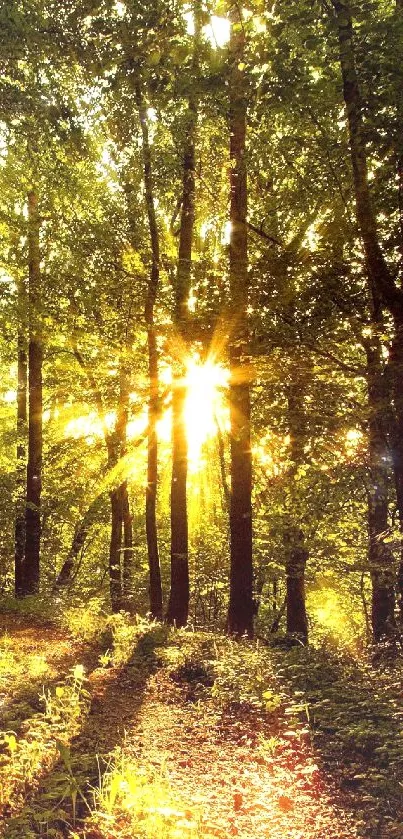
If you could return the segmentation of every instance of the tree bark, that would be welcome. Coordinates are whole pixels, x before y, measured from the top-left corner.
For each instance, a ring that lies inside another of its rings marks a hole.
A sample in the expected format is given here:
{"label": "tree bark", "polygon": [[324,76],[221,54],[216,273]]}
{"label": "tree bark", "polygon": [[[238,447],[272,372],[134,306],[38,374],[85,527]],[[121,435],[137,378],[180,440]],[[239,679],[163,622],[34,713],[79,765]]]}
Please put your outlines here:
{"label": "tree bark", "polygon": [[149,599],[151,616],[160,621],[163,617],[163,600],[156,514],[158,479],[158,441],[156,428],[159,406],[158,358],[157,335],[154,319],[154,312],[159,287],[160,261],[159,235],[155,207],[152,161],[148,130],[147,112],[139,83],[136,90],[143,144],[142,143],[145,193],[150,236],[152,261],[145,307],[145,318],[147,331],[149,380],[148,425],[147,473],[146,504],[146,529],[149,575]]}
{"label": "tree bark", "polygon": [[231,227],[229,251],[231,330],[229,349],[230,363],[229,397],[230,401],[230,440],[231,484],[230,509],[230,596],[227,625],[229,633],[241,636],[245,634],[252,638],[254,609],[253,596],[252,530],[252,508],[251,501],[252,479],[249,370],[246,360],[249,345],[247,315],[248,292],[247,211],[246,125],[247,102],[246,81],[242,66],[245,42],[242,20],[236,10],[232,15],[230,46],[229,113],[230,148],[230,217]]}
{"label": "tree bark", "polygon": [[64,586],[70,585],[73,574],[75,565],[79,554],[83,549],[89,532],[99,511],[104,495],[100,495],[91,503],[80,522],[76,526],[70,548],[66,558],[54,583],[53,590],[55,592]]}
{"label": "tree bark", "polygon": [[[109,553],[109,576],[112,611],[118,611],[125,606],[129,608],[132,583],[132,564],[133,550],[132,521],[130,511],[127,480],[124,480],[110,491],[111,513],[111,531]],[[126,453],[126,434],[128,415],[128,379],[126,369],[126,359],[120,358],[120,380],[119,401],[115,429],[107,435],[106,442],[108,453],[108,468],[111,472],[118,465],[119,461]]]}
{"label": "tree bark", "polygon": [[[125,479],[119,487],[119,494],[121,509],[120,514],[122,522],[122,543],[121,550],[122,584],[124,598],[126,607],[130,608],[130,597],[133,593],[133,529],[127,480]],[[126,453],[129,394],[129,375],[127,367],[128,346],[125,346],[120,359],[119,372],[120,379],[119,386],[119,400],[115,433],[118,450],[117,459],[124,457]]]}
{"label": "tree bark", "polygon": [[385,391],[385,384],[381,360],[381,350],[375,322],[374,333],[366,343],[368,400],[369,412],[368,429],[369,451],[369,474],[370,482],[368,498],[369,564],[372,587],[371,622],[373,638],[376,643],[389,636],[395,626],[395,579],[393,554],[385,541],[388,531],[388,472],[385,456],[387,448],[385,417],[388,395]]}
{"label": "tree bark", "polygon": [[18,284],[18,304],[17,308],[18,324],[17,349],[17,438],[16,489],[17,493],[15,527],[15,597],[23,596],[24,590],[25,528],[25,499],[26,477],[27,407],[27,347],[25,329],[27,304],[23,278],[20,278]]}
{"label": "tree bark", "polygon": [[[181,627],[187,623],[189,608],[189,567],[188,544],[187,485],[188,450],[184,411],[187,391],[185,381],[186,367],[183,358],[174,360],[172,411],[172,466],[171,489],[171,585],[166,617],[168,623]],[[188,101],[185,127],[181,221],[180,225],[178,263],[175,291],[174,325],[181,343],[181,351],[185,353],[188,343],[188,302],[191,285],[192,247],[195,210],[195,153],[197,122],[197,97],[193,88]],[[195,13],[195,23],[193,71],[197,69],[198,53],[198,43],[200,35],[200,16],[196,8]]]}
{"label": "tree bark", "polygon": [[[403,539],[403,390],[402,386],[403,374],[403,290],[396,284],[380,247],[376,215],[373,207],[368,180],[367,152],[364,133],[361,96],[356,67],[353,40],[353,27],[350,3],[339,0],[332,0],[336,15],[340,48],[340,61],[343,83],[343,90],[347,113],[356,205],[357,220],[363,244],[369,280],[369,288],[376,308],[378,298],[391,314],[394,324],[394,335],[388,364],[391,393],[391,412],[393,416],[391,439],[392,456],[401,534]],[[403,583],[403,563],[397,579]],[[403,618],[403,589],[400,595]]]}
{"label": "tree bark", "polygon": [[123,522],[122,513],[122,499],[121,486],[114,488],[109,494],[111,505],[111,532],[109,550],[109,583],[112,612],[116,612],[123,608],[123,587],[121,561],[122,537]]}
{"label": "tree bark", "polygon": [[[127,487],[127,481],[123,481],[120,485],[113,488],[109,493],[111,505],[111,533],[109,549],[109,583],[112,611],[117,611],[126,605],[124,598],[124,585],[128,591],[132,562],[132,528]],[[106,424],[103,398],[94,375],[78,347],[74,335],[72,341],[74,355],[80,366],[86,372],[102,425],[108,456],[107,466],[110,473],[115,469],[121,457],[125,454],[128,407],[128,388],[126,364],[127,347],[124,348],[124,357],[120,359],[120,388],[115,429],[110,432]],[[122,534],[124,538],[123,545],[123,552],[124,562],[122,562]]]}
{"label": "tree bark", "polygon": [[40,513],[41,497],[42,465],[43,434],[42,425],[43,400],[42,395],[42,370],[43,356],[41,312],[40,233],[40,220],[38,210],[38,198],[35,191],[31,190],[28,195],[28,238],[29,260],[29,326],[28,371],[29,396],[28,411],[28,451],[25,526],[25,554],[22,595],[38,593],[40,580],[40,547],[41,525]]}
{"label": "tree bark", "polygon": [[[288,425],[290,437],[290,457],[291,465],[289,470],[290,488],[290,498],[289,525],[285,528],[284,537],[286,576],[286,624],[288,633],[296,635],[306,644],[308,639],[308,624],[305,601],[305,572],[309,554],[305,541],[305,536],[301,523],[303,519],[299,482],[295,480],[300,466],[305,462],[306,422],[303,399],[305,390],[301,375],[305,360],[297,357],[291,367],[291,380],[288,387]],[[294,305],[292,301],[290,305],[292,322],[295,322]]]}

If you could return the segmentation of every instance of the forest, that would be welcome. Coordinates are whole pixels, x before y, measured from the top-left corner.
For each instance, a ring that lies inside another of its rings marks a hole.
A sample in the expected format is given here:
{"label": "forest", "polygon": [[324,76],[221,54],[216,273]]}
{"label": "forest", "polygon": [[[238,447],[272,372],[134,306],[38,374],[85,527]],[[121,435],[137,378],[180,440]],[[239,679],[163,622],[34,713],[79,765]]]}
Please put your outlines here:
{"label": "forest", "polygon": [[6,839],[231,839],[403,839],[403,0],[125,0],[0,0],[0,836]]}

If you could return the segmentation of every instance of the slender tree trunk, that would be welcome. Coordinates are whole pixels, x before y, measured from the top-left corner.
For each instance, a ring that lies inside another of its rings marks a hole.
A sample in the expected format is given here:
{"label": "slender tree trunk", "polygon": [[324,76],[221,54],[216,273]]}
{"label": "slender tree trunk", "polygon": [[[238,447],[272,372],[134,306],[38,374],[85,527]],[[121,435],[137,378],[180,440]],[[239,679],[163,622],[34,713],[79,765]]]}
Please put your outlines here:
{"label": "slender tree trunk", "polygon": [[188,528],[186,489],[187,477],[187,444],[184,411],[186,395],[186,388],[177,380],[174,384],[172,403],[173,426],[172,447],[171,516],[171,586],[167,614],[167,621],[179,627],[183,626],[187,623],[189,604]]}
{"label": "slender tree trunk", "polygon": [[41,524],[40,513],[41,495],[43,438],[42,431],[42,413],[43,409],[42,392],[42,369],[43,355],[41,317],[41,285],[40,262],[40,222],[38,210],[38,198],[36,192],[32,190],[28,195],[28,236],[29,258],[29,332],[28,365],[29,398],[28,419],[28,451],[25,529],[25,551],[24,578],[22,584],[22,594],[38,593],[40,580],[40,546]]}
{"label": "slender tree trunk", "polygon": [[[376,217],[369,188],[367,158],[367,151],[364,137],[361,96],[355,62],[351,9],[349,3],[338,0],[332,0],[337,19],[340,49],[340,61],[343,83],[343,90],[348,120],[350,145],[356,204],[356,214],[364,249],[369,280],[370,291],[376,308],[378,298],[391,314],[394,322],[394,333],[389,362],[389,372],[391,400],[391,408],[394,429],[391,435],[392,455],[401,533],[403,539],[403,328],[403,291],[396,283],[390,271],[380,246]],[[399,572],[399,584],[403,584],[403,563]],[[401,595],[401,608],[403,613],[403,589]]]}
{"label": "slender tree trunk", "polygon": [[284,535],[284,540],[286,548],[286,586],[287,600],[286,621],[287,633],[298,635],[306,644],[308,636],[308,626],[305,602],[305,571],[309,554],[305,546],[303,531],[296,528],[289,528]]}
{"label": "slender tree trunk", "polygon": [[[179,627],[187,624],[189,608],[189,568],[188,545],[187,484],[188,449],[185,420],[185,408],[187,391],[184,379],[186,369],[183,360],[176,360],[174,364],[172,410],[172,467],[171,490],[171,583],[167,614],[167,621]],[[188,343],[188,302],[191,285],[192,249],[195,208],[195,151],[197,124],[197,97],[193,91],[189,98],[185,129],[182,202],[179,242],[178,265],[175,287],[175,300],[174,323],[184,350]],[[194,72],[197,66],[198,43],[200,35],[200,15],[195,11],[195,41],[193,67]]]}
{"label": "slender tree trunk", "polygon": [[[400,249],[401,259],[403,259],[403,92],[400,78],[396,76],[395,83],[395,92],[394,90],[396,113],[396,131],[394,143],[395,147],[397,181],[399,221],[400,233]],[[397,25],[396,30],[399,40],[396,51],[401,55],[403,18],[403,0],[396,0],[396,15]]]}
{"label": "slender tree trunk", "polygon": [[[305,572],[309,554],[306,546],[304,533],[301,524],[303,517],[301,502],[299,482],[294,480],[299,468],[305,461],[304,447],[306,438],[306,420],[303,402],[304,392],[304,386],[301,380],[301,372],[303,365],[303,359],[297,359],[291,368],[291,379],[288,390],[288,424],[291,441],[290,446],[290,453],[291,465],[289,472],[291,487],[291,495],[289,516],[290,520],[289,526],[284,529],[284,541],[286,561],[286,618],[287,632],[296,635],[306,644],[308,638],[308,624],[305,601]],[[293,305],[292,318],[296,318]]]}
{"label": "slender tree trunk", "polygon": [[18,316],[17,359],[17,439],[16,490],[17,494],[15,528],[15,593],[17,597],[22,596],[24,592],[25,525],[25,503],[26,471],[27,467],[26,458],[27,423],[27,350],[25,328],[27,303],[23,280],[20,278],[18,285]]}
{"label": "slender tree trunk", "polygon": [[233,14],[230,44],[229,117],[231,171],[230,176],[230,214],[231,228],[229,252],[230,264],[230,288],[232,324],[229,352],[230,358],[230,382],[229,389],[231,430],[230,435],[231,483],[230,510],[230,596],[227,626],[230,634],[253,636],[253,595],[252,534],[252,508],[251,501],[252,479],[250,410],[250,386],[246,359],[249,344],[247,318],[248,290],[247,215],[247,172],[245,159],[247,98],[246,81],[242,67],[245,42],[242,21],[237,11]]}
{"label": "slender tree trunk", "polygon": [[158,477],[158,442],[156,426],[157,421],[159,397],[158,388],[158,363],[156,333],[151,316],[148,326],[148,346],[150,389],[148,413],[148,442],[147,465],[146,516],[146,528],[149,570],[149,595],[151,615],[158,620],[163,620],[163,603],[160,562],[159,558],[156,513]]}
{"label": "slender tree trunk", "polygon": [[123,522],[122,513],[122,497],[121,488],[120,486],[110,491],[111,513],[111,531],[109,551],[109,578],[110,594],[112,611],[116,612],[123,608],[123,587],[121,561],[122,539]]}
{"label": "slender tree trunk", "polygon": [[139,83],[136,91],[142,135],[142,140],[145,193],[151,245],[152,262],[145,308],[145,318],[147,329],[149,381],[148,428],[146,510],[146,532],[149,570],[149,590],[150,612],[155,619],[162,620],[163,614],[163,602],[156,513],[158,480],[158,441],[156,428],[159,406],[158,358],[157,333],[154,321],[154,312],[159,285],[160,259],[159,235],[156,217],[152,168],[152,162],[148,131],[147,112]]}
{"label": "slender tree trunk", "polygon": [[125,480],[121,486],[122,500],[123,541],[123,555],[122,564],[123,588],[126,605],[130,607],[130,597],[134,594],[133,587],[133,522],[130,507],[130,502],[128,488],[128,482]]}
{"label": "slender tree trunk", "polygon": [[395,335],[391,350],[389,361],[389,373],[392,397],[391,445],[393,468],[401,538],[401,555],[397,578],[398,602],[401,622],[403,626],[403,383],[403,323],[397,327],[395,319]]}
{"label": "slender tree trunk", "polygon": [[[109,493],[111,505],[111,533],[109,549],[109,578],[112,611],[117,611],[125,606],[124,593],[130,593],[132,570],[132,523],[130,514],[127,481],[123,481],[120,485],[113,488]],[[74,355],[81,368],[85,371],[89,381],[103,429],[108,456],[107,468],[111,474],[116,467],[120,458],[124,456],[126,447],[126,435],[128,415],[128,400],[129,388],[127,368],[127,355],[128,347],[126,346],[120,359],[120,388],[115,429],[111,433],[105,422],[105,413],[102,395],[94,375],[78,347],[76,339],[73,334],[72,341]]]}
{"label": "slender tree trunk", "polygon": [[54,592],[70,583],[78,557],[84,546],[90,530],[99,512],[103,499],[103,495],[99,495],[88,508],[80,522],[76,526],[70,548],[66,558],[55,581],[53,588]]}
{"label": "slender tree trunk", "polygon": [[[119,495],[121,507],[122,531],[122,551],[121,558],[123,591],[127,608],[130,604],[130,596],[133,592],[133,529],[127,480],[123,480],[119,488]],[[128,346],[126,346],[120,359],[120,379],[119,400],[115,433],[118,450],[118,457],[123,458],[126,452],[129,394],[129,375],[127,365]]]}
{"label": "slender tree trunk", "polygon": [[388,530],[388,471],[385,459],[385,454],[387,449],[385,427],[385,389],[381,358],[381,349],[376,330],[366,344],[369,417],[368,427],[369,437],[369,460],[370,482],[368,503],[369,563],[372,586],[372,599],[371,616],[372,632],[375,643],[389,636],[395,625],[395,579],[393,554],[385,541]]}

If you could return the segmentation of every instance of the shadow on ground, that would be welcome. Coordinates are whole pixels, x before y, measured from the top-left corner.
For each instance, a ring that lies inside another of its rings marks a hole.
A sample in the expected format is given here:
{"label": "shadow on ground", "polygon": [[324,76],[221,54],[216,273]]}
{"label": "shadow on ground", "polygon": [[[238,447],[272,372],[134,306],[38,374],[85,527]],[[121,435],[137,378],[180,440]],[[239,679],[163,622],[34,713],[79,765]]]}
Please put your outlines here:
{"label": "shadow on ground", "polygon": [[91,703],[79,735],[73,739],[69,747],[60,746],[60,757],[43,779],[35,795],[28,800],[20,813],[6,822],[3,834],[4,839],[28,839],[39,836],[67,837],[73,824],[78,824],[88,813],[92,798],[91,790],[96,787],[108,763],[108,756],[115,746],[124,740],[126,731],[134,725],[141,707],[148,678],[156,667],[155,649],[163,640],[164,628],[154,628],[140,637],[128,663],[122,668],[100,669],[93,672],[90,679]]}
{"label": "shadow on ground", "polygon": [[294,648],[285,654],[278,653],[277,666],[279,675],[301,710],[297,711],[300,721],[309,726],[313,746],[319,763],[341,791],[346,808],[353,812],[362,835],[369,839],[403,839],[403,705],[401,699],[403,660],[399,657],[375,667],[368,661],[360,661],[332,649]]}

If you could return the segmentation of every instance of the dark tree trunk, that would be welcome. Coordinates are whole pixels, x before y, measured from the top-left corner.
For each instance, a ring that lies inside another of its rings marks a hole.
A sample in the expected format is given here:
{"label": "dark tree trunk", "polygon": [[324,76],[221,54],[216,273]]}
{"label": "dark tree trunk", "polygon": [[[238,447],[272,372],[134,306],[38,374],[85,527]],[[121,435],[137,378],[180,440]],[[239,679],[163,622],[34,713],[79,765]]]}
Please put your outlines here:
{"label": "dark tree trunk", "polygon": [[[395,335],[391,350],[389,361],[389,375],[392,397],[391,433],[390,434],[393,468],[401,538],[403,543],[403,323],[397,327],[395,319]],[[401,544],[401,555],[397,577],[398,603],[401,623],[403,626],[403,544]]]}
{"label": "dark tree trunk", "polygon": [[151,615],[158,620],[163,620],[163,605],[160,560],[159,559],[156,513],[158,472],[158,443],[156,425],[158,413],[159,394],[158,389],[158,367],[156,331],[151,321],[148,326],[148,344],[150,388],[148,415],[147,487],[146,492],[146,528],[149,570],[149,594]]}
{"label": "dark tree trunk", "polygon": [[26,319],[26,305],[25,294],[22,280],[20,280],[18,291],[18,327],[17,350],[18,355],[17,364],[17,443],[16,488],[17,494],[15,528],[15,593],[17,597],[22,596],[24,592],[25,523],[25,499],[26,477],[27,405],[27,355],[26,338],[24,326]]}
{"label": "dark tree trunk", "polygon": [[231,230],[229,251],[231,312],[232,316],[230,344],[230,384],[229,389],[231,430],[230,435],[231,480],[230,513],[230,595],[227,626],[230,634],[253,636],[253,595],[252,534],[252,508],[251,501],[252,477],[250,414],[250,390],[247,360],[249,340],[247,322],[248,280],[247,227],[247,176],[245,154],[247,101],[246,82],[242,67],[245,42],[242,23],[236,11],[233,16],[230,45],[229,118],[231,171],[230,176],[230,212]]}
{"label": "dark tree trunk", "polygon": [[[303,518],[301,491],[299,481],[295,480],[299,467],[305,463],[306,419],[303,402],[306,386],[302,377],[304,369],[304,359],[297,355],[291,367],[291,380],[288,387],[288,425],[290,436],[290,459],[291,463],[289,474],[291,487],[290,496],[289,525],[285,528],[284,535],[286,578],[286,618],[287,632],[296,635],[306,644],[308,638],[308,624],[305,601],[305,572],[309,554],[305,541],[305,535],[301,525]],[[291,321],[295,322],[294,302],[289,306]]]}
{"label": "dark tree trunk", "polygon": [[133,586],[133,522],[130,507],[130,503],[127,480],[121,485],[122,503],[123,539],[122,575],[123,579],[123,589],[126,606],[130,607],[130,598],[134,595]]}
{"label": "dark tree trunk", "polygon": [[121,560],[122,538],[123,523],[122,512],[122,495],[120,486],[110,492],[111,512],[111,531],[109,553],[109,583],[112,612],[116,612],[123,608],[123,589]]}
{"label": "dark tree trunk", "polygon": [[374,322],[374,333],[366,343],[368,400],[369,412],[368,430],[369,442],[369,471],[370,482],[368,498],[369,563],[372,586],[372,601],[371,614],[372,632],[375,644],[390,635],[395,625],[395,579],[393,554],[385,541],[388,531],[388,472],[385,459],[387,448],[385,421],[385,406],[387,402],[387,394],[385,390],[385,381],[382,368],[380,343],[376,331],[378,325]]}
{"label": "dark tree trunk", "polygon": [[171,585],[167,616],[168,622],[179,627],[183,626],[187,623],[189,603],[188,533],[188,527],[186,495],[187,461],[187,444],[184,414],[184,408],[186,396],[186,388],[175,382],[172,400],[173,428],[173,452],[171,492]]}
{"label": "dark tree trunk", "polygon": [[287,633],[298,635],[306,643],[308,636],[308,626],[305,602],[305,570],[309,554],[304,544],[304,533],[296,528],[289,528],[284,535],[284,539],[286,551],[286,597],[287,601],[286,620]]}
{"label": "dark tree trunk", "polygon": [[42,469],[42,414],[43,410],[42,391],[42,369],[43,355],[41,317],[41,286],[40,263],[40,222],[38,210],[38,199],[35,190],[28,193],[28,237],[29,259],[29,331],[28,364],[29,401],[28,414],[28,450],[25,528],[25,558],[22,585],[22,594],[38,593],[40,580],[40,546],[41,524],[40,514]]}
{"label": "dark tree trunk", "polygon": [[[122,571],[122,585],[126,608],[130,607],[130,597],[133,593],[133,529],[127,480],[123,480],[119,488],[119,494],[121,507],[122,531],[121,561]],[[126,346],[120,359],[120,385],[116,427],[115,433],[117,448],[117,458],[123,458],[126,452],[129,394],[129,383],[130,379],[127,364],[128,347]]]}
{"label": "dark tree trunk", "polygon": [[[401,533],[403,538],[403,390],[402,386],[403,374],[403,291],[396,283],[390,271],[380,246],[376,217],[369,188],[366,144],[364,136],[361,97],[355,61],[352,17],[349,3],[333,0],[338,28],[340,49],[340,62],[342,74],[344,98],[347,112],[356,204],[357,219],[364,248],[371,295],[376,308],[378,298],[389,311],[393,317],[395,333],[390,354],[388,375],[390,384],[392,423],[391,446]],[[399,580],[403,580],[403,566],[399,574]]]}
{"label": "dark tree trunk", "polygon": [[[176,360],[174,364],[172,410],[172,467],[171,490],[171,585],[166,618],[169,623],[180,627],[187,623],[189,608],[189,568],[188,545],[187,483],[188,448],[184,413],[186,400],[186,388],[184,381],[186,370],[183,360]],[[175,285],[175,299],[174,324],[184,352],[188,342],[188,302],[191,284],[192,250],[195,206],[195,150],[197,123],[197,98],[193,92],[189,98],[185,128],[182,202],[177,275]],[[199,16],[196,9],[195,18],[195,42],[193,68],[196,70],[199,34]]]}
{"label": "dark tree trunk", "polygon": [[163,619],[163,602],[156,513],[158,480],[158,442],[156,426],[159,408],[158,357],[157,334],[154,322],[154,312],[159,286],[160,258],[159,235],[156,217],[151,153],[149,139],[146,107],[142,96],[140,84],[138,84],[136,91],[143,142],[143,160],[145,193],[150,236],[152,260],[145,309],[145,318],[147,329],[149,375],[148,434],[146,507],[146,532],[149,570],[149,598],[151,615],[158,620]]}
{"label": "dark tree trunk", "polygon": [[63,587],[68,585],[71,581],[78,556],[83,549],[90,530],[99,512],[100,507],[103,501],[103,496],[99,495],[91,504],[84,515],[81,521],[77,524],[69,551],[60,571],[55,581],[53,588],[54,592]]}
{"label": "dark tree trunk", "polygon": [[[396,131],[394,140],[396,164],[399,221],[400,233],[400,251],[401,259],[403,259],[403,92],[400,78],[396,73],[395,82],[395,88],[394,92],[396,112]],[[399,42],[397,49],[401,54],[403,23],[403,0],[396,0],[396,17],[397,25],[395,29]]]}
{"label": "dark tree trunk", "polygon": [[[111,530],[109,554],[109,574],[111,603],[113,612],[128,606],[132,585],[133,544],[132,527],[127,481],[123,480],[120,484],[110,491],[111,513]],[[125,359],[120,359],[120,388],[116,424],[114,431],[106,435],[106,443],[108,451],[108,468],[111,472],[118,465],[119,461],[126,453],[126,434],[128,415],[128,378]]]}

